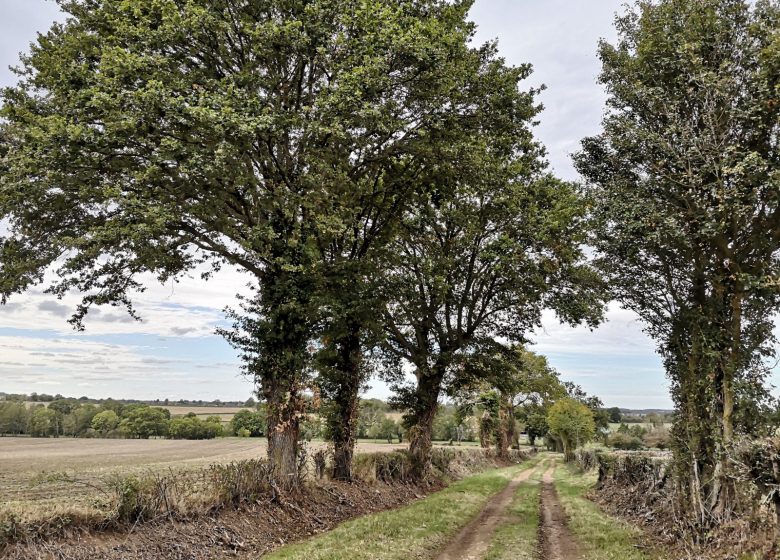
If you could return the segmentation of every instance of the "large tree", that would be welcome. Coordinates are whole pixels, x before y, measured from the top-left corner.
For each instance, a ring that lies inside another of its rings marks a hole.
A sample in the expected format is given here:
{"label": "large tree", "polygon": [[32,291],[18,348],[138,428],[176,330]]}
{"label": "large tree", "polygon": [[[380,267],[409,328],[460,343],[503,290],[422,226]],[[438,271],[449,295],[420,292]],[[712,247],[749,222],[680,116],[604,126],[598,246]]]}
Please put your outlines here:
{"label": "large tree", "polygon": [[735,435],[740,400],[761,393],[762,358],[772,351],[772,315],[777,311],[780,270],[780,175],[779,145],[780,6],[776,1],[710,0],[641,1],[617,20],[618,44],[601,43],[602,81],[609,93],[608,112],[601,135],[586,139],[577,161],[579,170],[589,181],[599,224],[595,245],[620,301],[641,316],[664,358],[678,412],[675,425],[675,452],[688,508],[702,525],[728,515],[733,505],[734,491],[728,471],[728,452]]}
{"label": "large tree", "polygon": [[[601,314],[601,282],[592,269],[586,264],[581,246],[585,238],[584,204],[573,185],[556,180],[545,172],[542,147],[532,138],[531,125],[539,109],[534,103],[533,92],[513,96],[506,101],[508,120],[481,131],[480,135],[462,143],[463,151],[456,170],[445,164],[431,168],[426,178],[436,187],[418,197],[412,211],[405,215],[399,235],[392,249],[383,281],[388,302],[385,313],[388,352],[413,367],[417,384],[398,386],[397,405],[407,411],[406,422],[410,430],[410,449],[420,472],[425,471],[431,451],[431,428],[440,395],[458,374],[456,358],[484,341],[498,337],[520,342],[539,323],[543,309],[554,308],[565,322],[596,324]],[[529,67],[515,68],[514,82],[529,75]]]}
{"label": "large tree", "polygon": [[41,36],[22,61],[19,84],[3,91],[0,214],[11,227],[0,248],[0,292],[4,298],[41,282],[52,265],[57,269],[48,291],[61,296],[74,289],[84,295],[72,321],[78,326],[92,305],[125,305],[133,315],[132,293],[143,289],[144,272],[165,281],[199,267],[207,273],[227,263],[251,274],[256,291],[230,340],[244,351],[248,373],[256,377],[268,406],[269,455],[284,476],[295,474],[298,428],[310,355],[308,347],[320,324],[330,263],[353,259],[353,252],[342,250],[334,257],[333,245],[363,227],[373,235],[391,222],[399,192],[405,192],[437,143],[447,144],[474,116],[469,105],[453,99],[480,69],[481,59],[468,44],[474,27],[466,21],[469,1],[245,0],[59,0],[68,20]]}

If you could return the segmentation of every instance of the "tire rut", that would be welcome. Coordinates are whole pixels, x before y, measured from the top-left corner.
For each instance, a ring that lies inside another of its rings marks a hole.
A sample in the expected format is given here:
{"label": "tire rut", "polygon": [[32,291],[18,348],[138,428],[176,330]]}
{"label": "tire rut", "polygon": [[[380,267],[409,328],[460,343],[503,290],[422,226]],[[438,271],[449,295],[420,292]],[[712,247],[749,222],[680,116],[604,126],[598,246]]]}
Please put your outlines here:
{"label": "tire rut", "polygon": [[486,554],[495,532],[499,525],[505,518],[507,510],[519,485],[531,476],[538,466],[534,466],[522,471],[512,479],[506,488],[490,499],[479,515],[466,526],[453,538],[436,558],[436,560],[481,560]]}
{"label": "tire rut", "polygon": [[555,462],[543,474],[543,482],[540,495],[539,558],[543,560],[582,560],[578,545],[568,528],[567,524],[566,515],[559,501],[554,485],[554,478]]}

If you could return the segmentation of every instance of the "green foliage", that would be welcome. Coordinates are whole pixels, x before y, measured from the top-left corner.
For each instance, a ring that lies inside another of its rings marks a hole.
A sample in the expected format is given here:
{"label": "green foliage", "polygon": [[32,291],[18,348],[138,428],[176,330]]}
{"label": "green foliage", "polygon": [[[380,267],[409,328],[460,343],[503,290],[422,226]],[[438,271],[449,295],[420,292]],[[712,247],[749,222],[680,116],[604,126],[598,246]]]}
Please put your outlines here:
{"label": "green foliage", "polygon": [[640,437],[626,433],[619,432],[610,435],[607,440],[607,445],[615,449],[624,450],[638,450],[643,448],[643,442]]}
{"label": "green foliage", "polygon": [[70,413],[63,417],[62,423],[63,427],[63,434],[68,436],[75,437],[83,436],[87,434],[89,429],[92,428],[92,422],[94,418],[98,413],[99,408],[91,404],[84,405],[78,405],[74,408],[72,408]]}
{"label": "green foliage", "polygon": [[38,405],[32,409],[29,417],[27,430],[30,435],[34,437],[48,437],[58,435],[59,431],[59,418],[56,412],[42,405]]}
{"label": "green foliage", "polygon": [[0,403],[0,433],[4,434],[19,435],[25,433],[27,428],[29,413],[24,402],[6,401]]}
{"label": "green foliage", "polygon": [[535,411],[527,415],[525,419],[525,427],[528,437],[530,445],[535,445],[537,439],[545,437],[547,435],[549,428],[547,421],[547,416],[545,412],[540,410],[541,411]]}
{"label": "green foliage", "polygon": [[119,427],[120,419],[114,410],[110,410],[105,410],[96,414],[92,420],[91,425],[92,428],[101,435],[105,436]]}
{"label": "green foliage", "polygon": [[127,437],[142,439],[165,436],[168,431],[170,414],[168,410],[160,408],[147,406],[132,407],[129,413],[123,415],[119,428]]}
{"label": "green foliage", "polygon": [[622,422],[622,413],[618,407],[613,407],[606,410],[610,423],[618,423]]}
{"label": "green foliage", "polygon": [[196,415],[179,418],[175,418],[170,421],[167,434],[170,439],[182,439],[195,440],[212,439],[222,435],[222,431],[221,420],[217,417],[212,417],[206,420],[201,420]]}
{"label": "green foliage", "polygon": [[[232,317],[236,328],[222,332],[243,355],[248,375],[256,376],[270,419],[269,451],[275,457],[295,458],[294,444],[277,457],[272,451],[276,440],[296,441],[311,362],[308,344],[322,324],[332,335],[325,342],[340,340],[348,319],[364,330],[369,302],[356,309],[353,294],[372,294],[371,285],[344,291],[344,279],[374,278],[375,248],[384,246],[408,205],[432,189],[441,168],[460,166],[472,140],[508,121],[527,123],[535,113],[527,96],[516,91],[516,81],[527,69],[506,69],[494,46],[471,47],[475,27],[466,20],[470,3],[439,0],[390,1],[320,0],[279,5],[275,0],[236,2],[232,0],[146,3],[101,1],[62,3],[67,22],[42,34],[20,66],[29,79],[3,92],[0,215],[10,226],[0,248],[0,294],[5,297],[43,281],[43,271],[53,264],[58,270],[48,290],[58,295],[77,290],[83,298],[72,320],[79,328],[91,305],[122,305],[135,317],[130,295],[140,289],[144,272],[164,282],[202,265],[208,273],[227,262],[252,274],[257,290]],[[336,367],[335,386],[353,385],[348,395],[355,398],[364,372]],[[516,130],[503,126],[501,134],[510,143]],[[491,145],[511,154],[513,146]]]}
{"label": "green foliage", "polygon": [[656,2],[638,2],[616,21],[619,38],[615,45],[601,43],[602,81],[610,95],[601,135],[585,139],[576,165],[589,184],[597,233],[593,241],[602,267],[622,304],[640,315],[664,359],[678,413],[674,434],[680,476],[690,477],[679,485],[692,490],[690,513],[697,515],[696,523],[706,525],[719,516],[727,517],[734,494],[726,456],[737,432],[748,432],[761,424],[753,420],[764,407],[750,404],[767,402],[765,359],[774,352],[773,317],[780,304],[780,209],[780,148],[778,144],[780,60],[777,38],[780,8],[776,2],[733,0],[660,0]]}
{"label": "green foliage", "polygon": [[432,431],[432,436],[434,440],[459,442],[464,441],[473,441],[477,438],[473,425],[461,413],[461,411],[450,405],[439,407],[433,422]]}
{"label": "green foliage", "polygon": [[240,437],[262,437],[265,433],[267,424],[265,415],[260,412],[255,412],[248,410],[240,410],[232,418],[229,425],[230,432],[236,435],[241,435],[244,431],[249,435]]}
{"label": "green foliage", "polygon": [[550,409],[547,418],[550,433],[560,438],[563,444],[563,448],[567,461],[572,459],[574,450],[592,439],[596,431],[595,423],[590,409],[579,401],[569,398],[557,401]]}
{"label": "green foliage", "polygon": [[389,411],[389,406],[385,402],[378,399],[362,399],[359,405],[359,414],[357,422],[357,437],[362,438],[369,438],[373,432],[382,421],[385,416],[385,413]]}

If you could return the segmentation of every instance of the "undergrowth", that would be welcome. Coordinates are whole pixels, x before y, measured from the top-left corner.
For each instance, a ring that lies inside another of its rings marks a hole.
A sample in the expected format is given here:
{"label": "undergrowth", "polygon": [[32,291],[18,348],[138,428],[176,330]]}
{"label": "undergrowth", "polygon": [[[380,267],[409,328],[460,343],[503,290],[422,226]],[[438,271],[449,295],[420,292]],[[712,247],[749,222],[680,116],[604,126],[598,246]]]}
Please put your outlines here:
{"label": "undergrowth", "polygon": [[[284,495],[297,494],[298,498],[305,500],[306,482],[295,488],[281,488],[272,468],[265,460],[247,460],[191,471],[169,469],[161,472],[151,471],[141,474],[107,476],[98,483],[91,481],[87,482],[63,473],[46,475],[46,482],[56,482],[61,485],[91,485],[97,492],[91,506],[69,507],[65,505],[18,511],[10,508],[0,508],[0,553],[12,543],[38,542],[70,536],[77,533],[98,532],[168,519],[185,520],[212,513],[224,508],[250,505],[261,500],[272,502]],[[411,478],[411,461],[406,451],[355,455],[355,476],[364,483],[415,484],[420,482]],[[442,484],[496,465],[491,455],[478,450],[434,449],[428,482]],[[318,478],[325,469],[315,463],[315,474]]]}

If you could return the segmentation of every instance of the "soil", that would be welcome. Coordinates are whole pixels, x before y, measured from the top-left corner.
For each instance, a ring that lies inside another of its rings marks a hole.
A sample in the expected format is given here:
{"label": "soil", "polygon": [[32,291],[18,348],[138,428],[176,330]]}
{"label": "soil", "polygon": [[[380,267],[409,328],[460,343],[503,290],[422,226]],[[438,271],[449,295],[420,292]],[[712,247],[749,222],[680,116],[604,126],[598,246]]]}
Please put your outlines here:
{"label": "soil", "polygon": [[530,477],[535,468],[530,468],[522,471],[510,481],[507,487],[491,499],[479,515],[463,529],[455,537],[438,556],[436,560],[479,560],[484,558],[496,529],[506,516],[506,512],[519,485]]}
{"label": "soil", "polygon": [[540,558],[544,560],[578,560],[582,558],[579,551],[579,547],[567,526],[566,516],[560,503],[553,483],[554,477],[555,463],[553,463],[543,475],[543,484],[540,496],[540,515],[539,538]]}
{"label": "soil", "polygon": [[15,545],[0,555],[3,559],[14,560],[171,560],[212,560],[216,558],[252,559],[293,541],[330,530],[344,520],[374,512],[408,504],[440,488],[442,486],[397,484],[355,484],[328,482],[307,489],[305,493],[298,496],[290,495],[236,510],[226,510],[196,519],[166,520],[140,525],[129,531],[92,535],[76,532],[63,540],[27,545]]}

